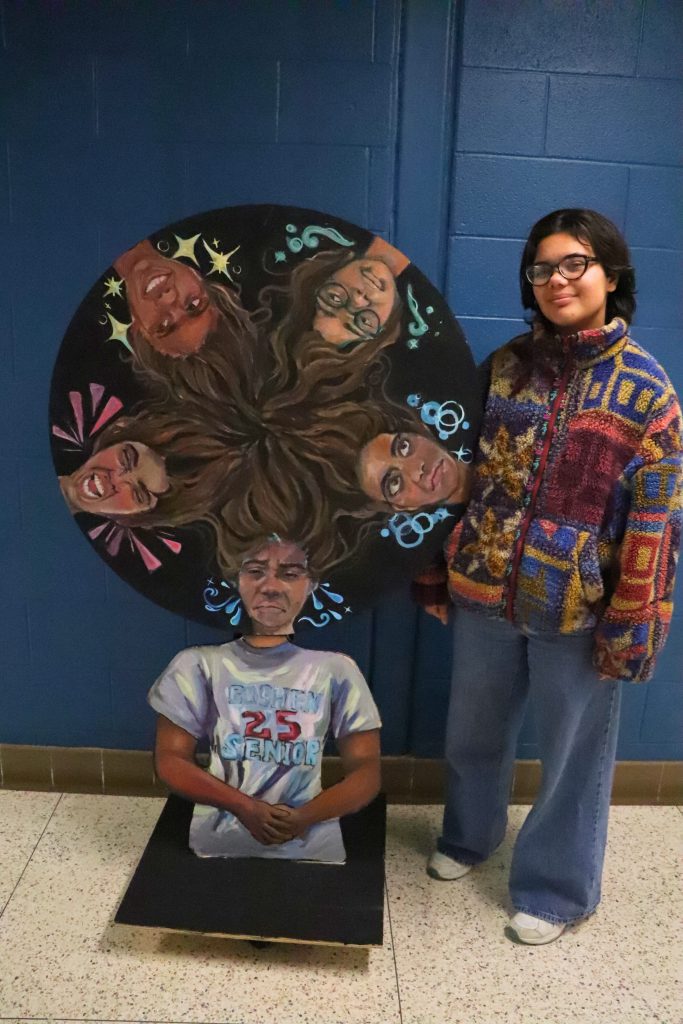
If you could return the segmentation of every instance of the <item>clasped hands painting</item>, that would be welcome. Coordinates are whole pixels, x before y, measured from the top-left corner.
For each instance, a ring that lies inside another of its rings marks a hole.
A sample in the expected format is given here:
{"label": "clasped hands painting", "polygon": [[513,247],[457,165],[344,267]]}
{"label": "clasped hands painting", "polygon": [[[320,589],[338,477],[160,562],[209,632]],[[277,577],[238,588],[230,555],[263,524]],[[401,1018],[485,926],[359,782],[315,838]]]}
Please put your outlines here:
{"label": "clasped hands painting", "polygon": [[322,213],[279,205],[227,207],[177,222],[130,246],[96,282],[77,310],[64,336],[51,381],[50,425],[53,456],[62,494],[79,527],[106,562],[136,589],[166,608],[211,625],[239,629],[243,613],[235,582],[244,557],[274,534],[300,546],[318,583],[297,622],[319,628],[365,606],[430,562],[466,503],[480,408],[474,363],[461,330],[440,294],[402,252],[362,228]]}

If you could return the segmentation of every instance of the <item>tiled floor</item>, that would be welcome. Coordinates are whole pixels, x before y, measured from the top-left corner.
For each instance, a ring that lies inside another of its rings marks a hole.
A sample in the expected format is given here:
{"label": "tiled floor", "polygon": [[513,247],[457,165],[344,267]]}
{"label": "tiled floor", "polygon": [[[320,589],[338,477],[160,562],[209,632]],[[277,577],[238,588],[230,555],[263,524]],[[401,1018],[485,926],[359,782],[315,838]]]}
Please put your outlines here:
{"label": "tiled floor", "polygon": [[513,839],[527,809],[513,807],[508,840],[489,863],[456,883],[439,883],[426,878],[423,864],[438,829],[439,808],[407,806],[389,808],[384,948],[372,950],[273,944],[260,952],[243,942],[112,925],[112,916],[161,808],[160,799],[0,792],[0,1021],[197,1022],[232,1024],[580,1024],[680,1024],[683,1014],[680,988],[682,891],[676,876],[683,815],[674,807],[618,807],[613,809],[602,907],[593,919],[566,933],[555,945],[537,949],[513,945],[502,936],[506,917],[506,877]]}

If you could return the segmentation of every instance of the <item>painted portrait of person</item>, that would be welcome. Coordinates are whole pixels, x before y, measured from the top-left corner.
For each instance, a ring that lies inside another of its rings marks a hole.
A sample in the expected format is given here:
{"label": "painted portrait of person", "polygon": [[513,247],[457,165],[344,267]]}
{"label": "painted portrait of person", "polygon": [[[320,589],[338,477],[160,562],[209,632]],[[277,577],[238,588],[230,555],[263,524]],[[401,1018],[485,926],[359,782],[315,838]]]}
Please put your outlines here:
{"label": "painted portrait of person", "polygon": [[[356,664],[343,654],[302,649],[292,642],[294,621],[316,584],[305,551],[295,542],[275,537],[264,538],[243,560],[236,583],[251,627],[241,639],[215,647],[190,648],[176,657],[153,685],[147,700],[158,715],[155,762],[158,775],[176,793],[196,801],[188,840],[194,853],[202,857],[257,857],[343,863],[346,857],[338,816],[361,809],[378,793],[380,776],[379,741],[380,718],[368,686]],[[323,792],[321,781],[322,753],[328,733],[334,737],[340,754],[345,779]],[[196,765],[194,758],[197,741],[208,737],[211,751],[208,773]]]}
{"label": "painted portrait of person", "polygon": [[326,342],[344,348],[355,343],[373,340],[386,330],[388,322],[402,305],[395,280],[408,264],[407,257],[381,238],[376,237],[363,255],[349,254],[352,258],[335,268],[330,268],[329,276],[317,290],[312,326]]}
{"label": "painted portrait of person", "polygon": [[84,512],[110,519],[128,527],[182,526],[200,522],[214,523],[214,511],[226,500],[229,492],[232,454],[227,442],[229,438],[214,421],[198,417],[184,418],[174,412],[143,411],[134,416],[120,416],[101,430],[93,445],[93,451],[75,471],[59,478],[60,487],[72,514]]}
{"label": "painted portrait of person", "polygon": [[68,507],[72,513],[91,511],[102,516],[125,516],[145,513],[156,507],[160,495],[167,493],[170,487],[163,456],[146,445],[136,441],[121,441],[96,450],[79,469],[67,476],[59,476],[59,483]]}
{"label": "painted portrait of person", "polygon": [[400,336],[404,305],[397,286],[397,279],[409,264],[407,257],[381,238],[375,236],[362,254],[352,250],[323,251],[308,258],[295,267],[287,285],[265,287],[259,297],[264,308],[270,309],[270,322],[276,322],[268,337],[275,364],[274,377],[290,380],[321,360],[337,362],[340,372],[363,374],[382,351],[396,342]]}
{"label": "painted portrait of person", "polygon": [[135,369],[155,392],[181,398],[207,399],[219,402],[239,403],[257,378],[259,362],[259,335],[255,317],[243,307],[236,288],[208,281],[192,267],[176,259],[170,259],[158,252],[148,240],[143,240],[114,260],[114,267],[125,283],[127,303],[131,319],[128,339]]}
{"label": "painted portrait of person", "polygon": [[[461,332],[442,298],[404,254],[374,233],[314,212],[267,205],[211,211],[167,227],[126,250],[90,291],[71,323],[53,377],[51,408],[53,450],[61,491],[80,528],[114,569],[155,600],[204,622],[213,621],[222,605],[207,596],[226,588],[259,538],[275,535],[294,538],[305,549],[309,571],[337,594],[334,620],[373,599],[373,588],[418,571],[438,548],[444,520],[460,515],[468,497],[470,456],[478,418],[474,365]],[[103,427],[91,395],[107,393],[118,411]],[[420,411],[410,403],[422,393],[431,399]],[[462,411],[446,422],[440,412],[450,405]],[[153,540],[154,559],[136,555]]]}
{"label": "painted portrait of person", "polygon": [[395,511],[417,511],[442,505],[465,504],[469,497],[471,471],[469,466],[455,456],[425,432],[389,432],[376,435],[363,446],[357,461],[357,471],[360,487],[371,500],[385,504]]}

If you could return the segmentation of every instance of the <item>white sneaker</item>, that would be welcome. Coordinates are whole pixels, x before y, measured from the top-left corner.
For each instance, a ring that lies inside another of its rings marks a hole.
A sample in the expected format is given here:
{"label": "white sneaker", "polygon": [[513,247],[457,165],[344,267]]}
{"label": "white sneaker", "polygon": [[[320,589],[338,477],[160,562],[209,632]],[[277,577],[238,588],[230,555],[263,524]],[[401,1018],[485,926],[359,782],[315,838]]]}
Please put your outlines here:
{"label": "white sneaker", "polygon": [[432,853],[429,859],[427,867],[427,874],[431,877],[440,880],[455,880],[460,878],[467,874],[471,869],[472,865],[463,864],[437,850]]}
{"label": "white sneaker", "polygon": [[519,911],[511,918],[508,926],[505,930],[507,937],[514,941],[525,944],[538,945],[549,943],[557,939],[566,928],[566,923],[553,923]]}

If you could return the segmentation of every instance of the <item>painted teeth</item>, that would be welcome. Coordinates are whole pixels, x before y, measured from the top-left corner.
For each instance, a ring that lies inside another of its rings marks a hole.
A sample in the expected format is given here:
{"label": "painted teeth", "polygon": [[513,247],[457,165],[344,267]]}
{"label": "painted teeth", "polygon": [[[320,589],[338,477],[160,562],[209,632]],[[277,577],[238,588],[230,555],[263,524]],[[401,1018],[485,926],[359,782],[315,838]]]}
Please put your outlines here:
{"label": "painted teeth", "polygon": [[159,275],[151,279],[147,286],[145,290],[145,294],[148,294],[152,290],[160,283],[164,281],[164,275]]}
{"label": "painted teeth", "polygon": [[101,480],[97,474],[92,474],[92,476],[86,480],[86,490],[90,497],[98,497],[100,498],[104,496],[104,487]]}

